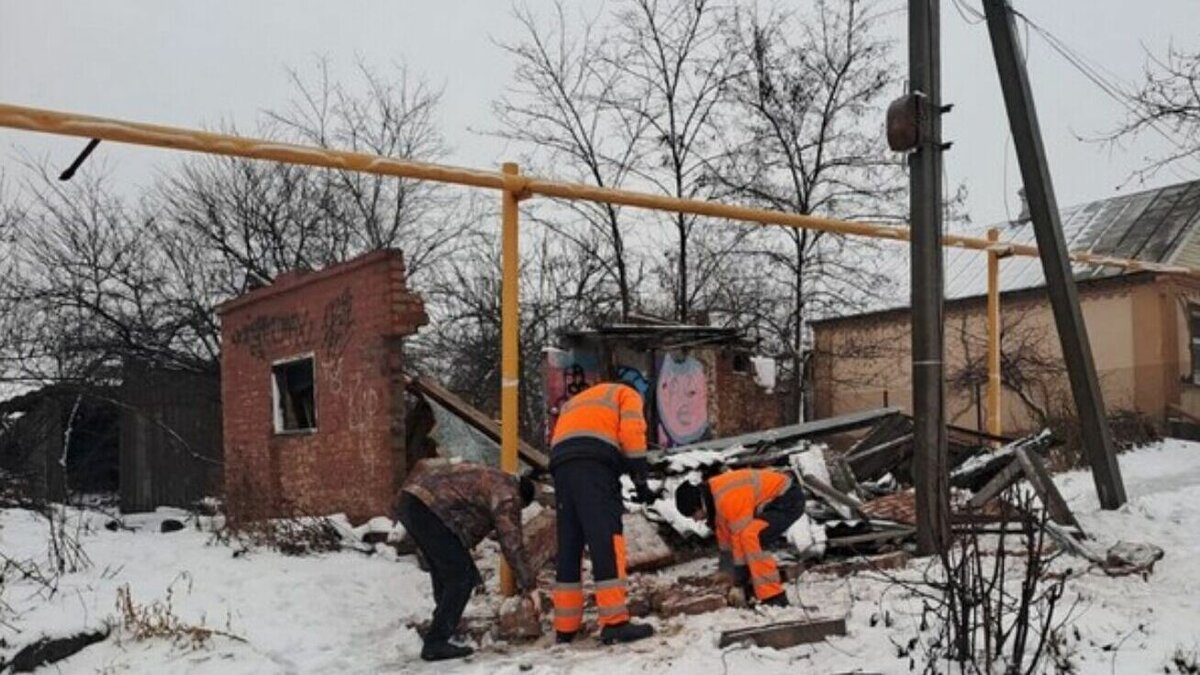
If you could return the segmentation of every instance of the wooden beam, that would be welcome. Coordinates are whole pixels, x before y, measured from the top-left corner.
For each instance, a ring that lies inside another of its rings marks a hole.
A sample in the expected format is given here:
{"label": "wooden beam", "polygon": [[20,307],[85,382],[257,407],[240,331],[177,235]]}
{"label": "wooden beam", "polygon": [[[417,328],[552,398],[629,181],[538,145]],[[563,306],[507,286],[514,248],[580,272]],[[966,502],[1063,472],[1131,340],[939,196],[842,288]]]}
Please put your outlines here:
{"label": "wooden beam", "polygon": [[1038,494],[1054,522],[1064,525],[1078,528],[1079,524],[1039,458],[1024,448],[1016,448],[1016,454],[1017,460],[1022,468],[1025,475]]}
{"label": "wooden beam", "polygon": [[1024,472],[1021,463],[1014,459],[972,496],[967,505],[969,509],[978,509],[1016,482]]}
{"label": "wooden beam", "polygon": [[842,518],[850,518],[867,519],[861,510],[862,502],[841,492],[810,475],[802,473],[801,478],[802,486],[829,502],[836,508],[842,507],[846,510],[838,509]]}
{"label": "wooden beam", "polygon": [[[499,444],[501,437],[501,429],[497,423],[432,379],[425,377],[410,378],[408,384],[410,389],[430,398],[452,411],[468,424]],[[547,469],[549,465],[549,457],[521,439],[518,445],[518,451],[521,458],[528,463],[540,469]]]}
{"label": "wooden beam", "polygon": [[846,460],[858,480],[872,480],[894,468],[912,456],[913,433],[908,433],[899,437],[875,446],[856,451],[850,455],[846,456]]}
{"label": "wooden beam", "polygon": [[785,649],[801,644],[809,644],[819,642],[831,636],[843,636],[847,634],[845,618],[836,619],[818,619],[798,621],[788,621],[769,624],[762,626],[731,630],[722,632],[717,645],[722,649],[730,645],[742,642],[751,642],[757,646]]}

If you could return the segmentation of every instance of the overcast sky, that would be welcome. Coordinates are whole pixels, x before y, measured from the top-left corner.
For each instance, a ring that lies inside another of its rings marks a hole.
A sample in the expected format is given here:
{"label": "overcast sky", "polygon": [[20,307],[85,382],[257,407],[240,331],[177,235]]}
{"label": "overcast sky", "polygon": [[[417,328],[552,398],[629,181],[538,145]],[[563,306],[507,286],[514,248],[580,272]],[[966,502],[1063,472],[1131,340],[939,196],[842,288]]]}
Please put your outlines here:
{"label": "overcast sky", "polygon": [[[444,90],[442,128],[453,148],[450,162],[485,169],[517,154],[500,142],[476,132],[493,127],[490,105],[508,81],[513,63],[493,44],[516,31],[506,0],[203,0],[0,0],[0,101],[178,126],[215,126],[228,120],[249,132],[263,109],[282,107],[290,95],[284,69],[309,67],[318,55],[331,58],[335,72],[347,73],[358,58],[381,69],[399,61]],[[946,138],[956,143],[947,158],[948,181],[969,187],[969,213],[976,223],[998,221],[1016,210],[1017,171],[1010,146],[1005,180],[1007,126],[985,27],[966,23],[947,0],[943,4],[944,98],[957,106],[946,122]],[[1028,62],[1060,203],[1065,205],[1112,195],[1145,158],[1165,148],[1163,140],[1149,136],[1130,149],[1114,151],[1076,139],[1104,130],[1119,120],[1123,110],[1034,36]],[[1169,42],[1200,48],[1200,0],[1017,0],[1015,6],[1084,54],[1131,83],[1139,78],[1145,59],[1143,47],[1161,53]],[[48,157],[53,167],[66,166],[84,143],[0,129],[0,167],[13,176],[22,153]],[[170,166],[170,152],[104,144],[99,151],[122,186],[148,182],[156,166]],[[1194,166],[1157,176],[1152,186],[1198,177]],[[903,14],[886,29],[898,38],[896,61],[904,68]],[[534,10],[549,3],[528,0]],[[886,0],[888,6],[902,7],[900,0]],[[597,4],[576,0],[582,8]],[[965,0],[978,9],[980,0]]]}

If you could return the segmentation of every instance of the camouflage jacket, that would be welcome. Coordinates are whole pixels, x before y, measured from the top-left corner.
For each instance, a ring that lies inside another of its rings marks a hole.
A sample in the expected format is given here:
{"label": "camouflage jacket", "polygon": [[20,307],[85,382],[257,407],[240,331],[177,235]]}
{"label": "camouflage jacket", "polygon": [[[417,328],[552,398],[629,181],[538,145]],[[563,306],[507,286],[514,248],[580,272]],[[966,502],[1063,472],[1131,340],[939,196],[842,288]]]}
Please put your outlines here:
{"label": "camouflage jacket", "polygon": [[471,550],[494,530],[504,555],[514,572],[519,586],[526,591],[536,589],[536,576],[525,550],[521,524],[522,505],[517,479],[490,466],[469,462],[449,462],[434,460],[425,460],[417,464],[402,490],[420,500],[456,534],[467,549]]}

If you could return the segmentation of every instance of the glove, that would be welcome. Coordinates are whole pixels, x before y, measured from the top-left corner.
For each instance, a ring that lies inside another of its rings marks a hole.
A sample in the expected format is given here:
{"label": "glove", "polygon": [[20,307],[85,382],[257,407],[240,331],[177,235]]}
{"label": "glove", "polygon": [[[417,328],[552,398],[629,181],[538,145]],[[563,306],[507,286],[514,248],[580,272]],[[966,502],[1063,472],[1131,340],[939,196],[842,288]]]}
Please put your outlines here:
{"label": "glove", "polygon": [[535,589],[527,594],[524,601],[530,606],[534,614],[535,615],[540,617],[543,613],[542,600],[539,591]]}
{"label": "glove", "polygon": [[644,482],[635,483],[635,496],[634,501],[640,504],[647,505],[651,504],[657,500],[659,495],[654,491]]}

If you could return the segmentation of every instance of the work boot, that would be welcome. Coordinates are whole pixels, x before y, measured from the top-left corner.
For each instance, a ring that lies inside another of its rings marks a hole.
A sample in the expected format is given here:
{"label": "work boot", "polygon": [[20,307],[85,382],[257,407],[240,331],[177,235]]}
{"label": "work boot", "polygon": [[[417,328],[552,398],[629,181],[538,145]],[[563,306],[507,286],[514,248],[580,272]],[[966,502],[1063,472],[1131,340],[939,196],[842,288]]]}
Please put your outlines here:
{"label": "work boot", "polygon": [[434,643],[425,643],[420,655],[423,660],[428,661],[436,661],[452,659],[464,658],[473,654],[473,649],[469,647],[455,645],[448,642],[436,642]]}
{"label": "work boot", "polygon": [[577,632],[566,632],[556,631],[556,644],[568,644],[572,642],[577,634]]}
{"label": "work boot", "polygon": [[778,607],[788,607],[790,603],[787,598],[786,593],[780,593],[776,595],[761,601],[762,606],[763,605]]}
{"label": "work boot", "polygon": [[631,642],[651,637],[654,633],[653,627],[647,624],[637,624],[628,621],[618,624],[605,626],[600,633],[601,642],[608,645],[618,642]]}

